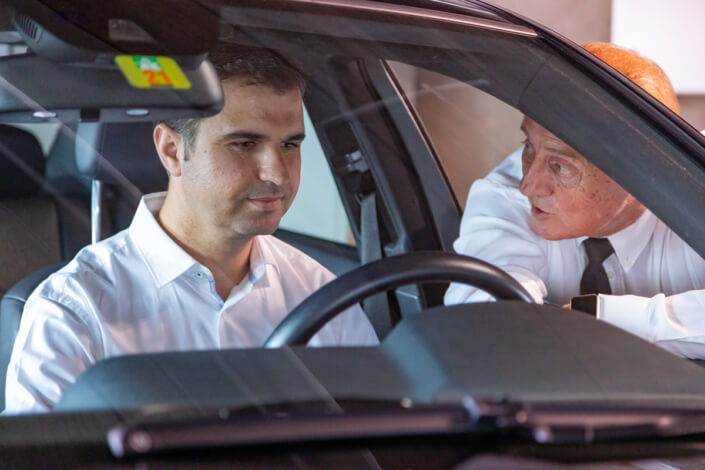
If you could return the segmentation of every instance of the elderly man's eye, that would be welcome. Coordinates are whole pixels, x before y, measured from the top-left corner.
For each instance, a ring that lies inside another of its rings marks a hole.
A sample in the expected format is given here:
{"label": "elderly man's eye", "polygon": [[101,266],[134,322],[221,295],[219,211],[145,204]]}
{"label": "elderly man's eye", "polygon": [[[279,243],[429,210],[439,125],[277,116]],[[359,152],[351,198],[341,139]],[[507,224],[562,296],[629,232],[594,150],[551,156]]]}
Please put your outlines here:
{"label": "elderly man's eye", "polygon": [[535,157],[533,149],[528,141],[523,141],[524,147],[521,158],[524,173],[532,163]]}
{"label": "elderly man's eye", "polygon": [[529,141],[527,140],[529,139],[525,139],[522,143],[524,146],[524,151],[529,152],[533,152],[533,147]]}
{"label": "elderly man's eye", "polygon": [[560,162],[552,162],[550,165],[554,173],[561,177],[570,177],[575,175],[576,171],[575,167],[571,165]]}

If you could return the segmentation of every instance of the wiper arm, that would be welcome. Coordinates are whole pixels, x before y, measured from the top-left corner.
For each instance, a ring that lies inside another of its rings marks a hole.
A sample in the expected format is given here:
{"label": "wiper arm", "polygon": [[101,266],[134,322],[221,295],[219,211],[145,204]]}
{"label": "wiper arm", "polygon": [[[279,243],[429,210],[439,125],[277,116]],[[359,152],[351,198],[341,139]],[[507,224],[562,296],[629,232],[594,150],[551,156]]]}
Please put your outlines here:
{"label": "wiper arm", "polygon": [[595,442],[646,438],[673,437],[705,433],[705,403],[674,405],[667,402],[629,401],[562,401],[546,402],[540,401],[524,402],[477,400],[468,397],[463,400],[465,407],[470,413],[477,429],[486,432],[503,430],[511,431],[540,444],[587,444]]}
{"label": "wiper arm", "polygon": [[678,436],[705,433],[705,407],[638,404],[626,402],[527,402],[465,398],[459,403],[435,404],[413,404],[407,399],[400,401],[339,401],[340,410],[314,410],[257,414],[249,410],[219,410],[216,417],[176,421],[170,420],[117,425],[108,432],[107,441],[114,456],[119,457],[208,448],[343,441],[432,436],[500,437],[546,444],[583,444],[601,441]]}

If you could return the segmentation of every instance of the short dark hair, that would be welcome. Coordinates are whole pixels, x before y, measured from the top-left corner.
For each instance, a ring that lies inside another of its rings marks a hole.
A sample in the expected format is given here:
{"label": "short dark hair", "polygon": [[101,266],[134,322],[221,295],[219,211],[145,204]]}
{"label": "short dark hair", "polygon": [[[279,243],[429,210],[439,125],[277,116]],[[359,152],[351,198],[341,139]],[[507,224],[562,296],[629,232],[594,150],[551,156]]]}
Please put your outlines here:
{"label": "short dark hair", "polygon": [[[219,44],[209,53],[208,58],[212,63],[221,82],[233,78],[242,80],[244,85],[259,85],[266,86],[281,94],[297,89],[304,95],[306,80],[300,70],[288,60],[278,53],[269,49],[229,44]],[[183,119],[164,120],[157,123],[164,123],[180,135],[184,144],[184,159],[189,159],[189,151],[193,144],[201,118],[185,118]]]}

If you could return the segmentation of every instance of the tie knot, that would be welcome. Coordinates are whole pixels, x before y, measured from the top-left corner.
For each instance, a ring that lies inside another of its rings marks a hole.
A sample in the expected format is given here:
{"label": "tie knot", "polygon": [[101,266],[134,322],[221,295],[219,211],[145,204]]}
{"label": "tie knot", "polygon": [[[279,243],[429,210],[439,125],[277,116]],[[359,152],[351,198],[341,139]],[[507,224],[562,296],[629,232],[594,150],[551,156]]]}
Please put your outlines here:
{"label": "tie knot", "polygon": [[588,238],[583,243],[588,260],[588,264],[596,263],[600,264],[615,251],[607,238]]}

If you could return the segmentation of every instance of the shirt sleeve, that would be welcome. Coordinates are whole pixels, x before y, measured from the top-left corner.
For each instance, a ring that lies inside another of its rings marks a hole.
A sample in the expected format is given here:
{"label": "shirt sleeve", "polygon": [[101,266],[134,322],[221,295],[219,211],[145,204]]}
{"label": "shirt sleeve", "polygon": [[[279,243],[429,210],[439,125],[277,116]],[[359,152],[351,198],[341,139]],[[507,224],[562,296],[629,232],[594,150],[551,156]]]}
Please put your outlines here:
{"label": "shirt sleeve", "polygon": [[[548,292],[543,279],[547,270],[545,244],[530,228],[530,207],[526,199],[517,188],[508,182],[497,179],[492,175],[474,183],[468,196],[465,212],[461,222],[459,238],[454,242],[454,248],[457,253],[475,257],[501,268],[523,285],[536,302],[542,303]],[[446,305],[468,302],[478,302],[493,299],[490,295],[475,288],[453,282],[447,291],[444,300]]]}
{"label": "shirt sleeve", "polygon": [[[87,315],[77,296],[68,295],[65,289],[61,294],[61,300],[53,300],[44,295],[47,291],[51,292],[51,287],[46,283],[31,295],[25,306],[9,364],[6,383],[6,408],[3,414],[11,414],[49,411],[59,400],[64,392],[88,366],[96,362],[99,348],[93,343],[97,333],[86,321]],[[54,279],[54,284],[64,284],[63,280]],[[39,294],[40,288],[44,293]]]}
{"label": "shirt sleeve", "polygon": [[631,295],[598,295],[598,318],[655,344],[679,356],[694,359],[705,359],[705,303],[705,290],[694,290],[670,296],[659,294],[650,298]]}

